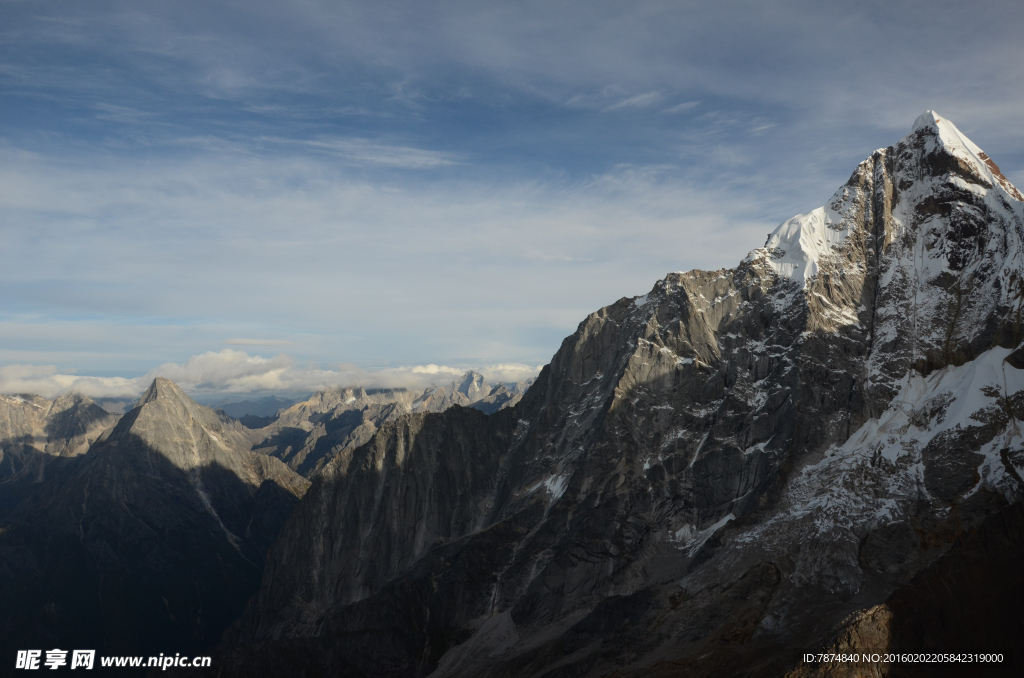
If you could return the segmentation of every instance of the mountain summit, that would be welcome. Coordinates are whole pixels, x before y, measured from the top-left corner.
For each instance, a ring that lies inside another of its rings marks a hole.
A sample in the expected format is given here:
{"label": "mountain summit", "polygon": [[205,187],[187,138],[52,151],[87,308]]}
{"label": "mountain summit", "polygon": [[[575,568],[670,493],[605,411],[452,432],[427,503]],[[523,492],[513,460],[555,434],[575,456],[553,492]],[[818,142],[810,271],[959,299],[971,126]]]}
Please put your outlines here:
{"label": "mountain summit", "polygon": [[[929,111],[899,143],[870,154],[825,206],[787,221],[734,269],[669,274],[645,296],[623,300],[589,315],[563,344],[518,405],[488,416],[461,408],[389,421],[363,446],[334,458],[316,480],[272,548],[260,591],[225,639],[222,675],[466,676],[648,676],[813,673],[792,648],[855,647],[859,637],[879,648],[1010,646],[1022,588],[1021,548],[1024,453],[1018,421],[1024,416],[1022,341],[1024,203],[993,162],[948,121]],[[967,570],[976,582],[968,598],[954,601],[948,585]],[[928,613],[944,604],[956,614]]]}
{"label": "mountain summit", "polygon": [[242,426],[195,403],[172,382],[157,378],[134,408],[96,439],[85,453],[65,460],[33,484],[12,488],[0,482],[0,500],[18,502],[0,524],[0,645],[5,657],[27,647],[92,648],[100,654],[155,655],[167,651],[198,653],[216,642],[229,622],[237,616],[258,583],[266,550],[309,483],[275,459],[249,452]]}

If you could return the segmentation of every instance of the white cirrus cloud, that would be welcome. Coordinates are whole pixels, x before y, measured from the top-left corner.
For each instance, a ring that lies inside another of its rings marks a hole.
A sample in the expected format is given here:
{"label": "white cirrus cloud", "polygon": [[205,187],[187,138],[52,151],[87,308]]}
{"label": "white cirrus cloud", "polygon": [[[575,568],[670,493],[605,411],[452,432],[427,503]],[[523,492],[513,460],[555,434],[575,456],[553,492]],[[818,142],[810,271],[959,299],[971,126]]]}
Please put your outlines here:
{"label": "white cirrus cloud", "polygon": [[459,164],[462,160],[458,154],[374,141],[360,138],[324,138],[309,140],[300,140],[272,137],[263,137],[264,141],[288,145],[296,145],[331,154],[355,164],[363,164],[378,165],[404,169],[428,169]]}
{"label": "white cirrus cloud", "polygon": [[701,103],[700,101],[688,101],[676,105],[662,111],[664,114],[672,114],[681,113],[693,109]]}
{"label": "white cirrus cloud", "polygon": [[629,108],[646,108],[659,102],[663,99],[663,95],[657,91],[652,91],[632,96],[606,107],[602,110],[605,112]]}

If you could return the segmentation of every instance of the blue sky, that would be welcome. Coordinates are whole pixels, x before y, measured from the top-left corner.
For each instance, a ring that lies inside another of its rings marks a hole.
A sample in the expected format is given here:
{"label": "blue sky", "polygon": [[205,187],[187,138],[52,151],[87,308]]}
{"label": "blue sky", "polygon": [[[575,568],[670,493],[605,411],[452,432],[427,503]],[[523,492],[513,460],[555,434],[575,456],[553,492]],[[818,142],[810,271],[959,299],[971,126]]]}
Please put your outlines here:
{"label": "blue sky", "polygon": [[1003,2],[393,2],[89,2],[0,0],[0,389],[57,392],[79,376],[97,394],[130,391],[156,372],[173,374],[194,391],[297,390],[347,382],[416,383],[467,367],[485,367],[494,378],[512,378],[544,364],[584,315],[621,297],[645,293],[667,271],[732,266],[784,219],[820,206],[873,149],[897,142],[924,109],[938,110],[987,151],[1017,185],[1024,183],[1023,5]]}

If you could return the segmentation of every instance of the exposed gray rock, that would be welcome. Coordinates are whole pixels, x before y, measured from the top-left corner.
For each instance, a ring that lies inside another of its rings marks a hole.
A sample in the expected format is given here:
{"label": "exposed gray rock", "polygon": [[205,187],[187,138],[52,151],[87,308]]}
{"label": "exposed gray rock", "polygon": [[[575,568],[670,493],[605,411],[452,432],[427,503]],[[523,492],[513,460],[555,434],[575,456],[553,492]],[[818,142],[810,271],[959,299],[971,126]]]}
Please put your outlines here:
{"label": "exposed gray rock", "polygon": [[[440,412],[456,405],[474,408],[489,414],[518,403],[531,381],[512,384],[489,385],[482,375],[472,371],[450,384],[425,390],[345,388],[318,392],[309,399],[278,412],[277,416],[251,435],[254,451],[281,459],[293,469],[307,477],[314,477],[335,456],[365,443],[386,423],[413,412]],[[255,422],[243,421],[247,426]]]}
{"label": "exposed gray rock", "polygon": [[336,453],[367,442],[383,423],[411,411],[411,406],[417,395],[403,389],[377,389],[348,388],[323,391],[278,413],[277,419],[267,426],[250,434],[255,452],[280,459],[297,472],[308,477],[316,474]]}
{"label": "exposed gray rock", "polygon": [[788,221],[735,269],[670,274],[642,298],[624,299],[587,317],[561,347],[519,404],[486,417],[462,408],[387,422],[366,445],[334,458],[319,476],[272,548],[259,592],[225,638],[220,674],[482,677],[783,674],[796,661],[794,648],[818,646],[848,614],[876,606],[947,552],[958,534],[1020,500],[1024,375],[1012,358],[1023,336],[1024,210],[1020,195],[983,153],[948,122],[928,112],[900,144],[872,153],[826,206]]}
{"label": "exposed gray rock", "polygon": [[492,387],[488,395],[475,402],[471,403],[469,407],[480,410],[486,414],[492,414],[498,410],[513,406],[518,403],[534,380],[532,379],[508,385],[502,384]]}
{"label": "exposed gray rock", "polygon": [[[45,478],[47,466],[57,457],[71,457],[85,453],[93,441],[118,420],[118,416],[108,413],[87,397],[76,394],[63,395],[51,401],[34,395],[22,394],[18,395],[0,395],[0,485],[12,486],[40,481]],[[0,507],[0,516],[5,511]]]}
{"label": "exposed gray rock", "polygon": [[[88,452],[65,460],[41,480],[26,486],[17,507],[0,522],[0,655],[13,656],[15,648],[91,648],[102,654],[153,655],[168,651],[197,653],[217,641],[226,625],[237,616],[260,579],[265,552],[309,483],[277,460],[249,452],[245,430],[235,422],[195,403],[171,382],[157,378],[136,406],[92,444]],[[63,430],[66,435],[81,429],[70,424]],[[9,489],[0,485],[0,498]]]}

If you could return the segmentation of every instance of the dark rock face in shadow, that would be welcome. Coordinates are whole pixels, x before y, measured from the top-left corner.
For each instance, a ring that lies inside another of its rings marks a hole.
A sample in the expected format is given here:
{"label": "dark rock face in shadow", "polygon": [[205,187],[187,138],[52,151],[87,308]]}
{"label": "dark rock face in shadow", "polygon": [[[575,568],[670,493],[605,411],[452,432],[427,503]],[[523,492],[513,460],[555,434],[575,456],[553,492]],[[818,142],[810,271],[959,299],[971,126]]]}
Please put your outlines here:
{"label": "dark rock face in shadow", "polygon": [[195,404],[167,380],[157,380],[138,406],[94,444],[87,454],[64,460],[47,474],[45,481],[26,486],[15,509],[0,525],[0,654],[7,657],[24,648],[96,649],[99,654],[150,655],[197,654],[215,644],[258,585],[266,551],[307,484],[279,462],[254,455],[232,442],[239,436],[212,412]]}
{"label": "dark rock face in shadow", "polygon": [[956,538],[947,552],[890,595],[884,603],[852,614],[839,625],[824,648],[825,652],[846,654],[871,652],[914,653],[928,652],[1002,654],[1004,661],[988,663],[873,663],[821,665],[801,664],[787,673],[787,678],[837,678],[849,676],[884,676],[892,678],[917,678],[951,676],[1020,676],[1024,670],[1024,653],[1019,649],[1024,620],[1020,613],[1024,597],[1024,505],[1017,503],[999,510]]}
{"label": "dark rock face in shadow", "polygon": [[[896,591],[885,603],[892,613],[890,646],[898,651],[945,648],[949,650],[1006,653],[1006,663],[1000,667],[978,669],[977,675],[1020,675],[1024,670],[1024,651],[1020,650],[1024,631],[1024,522],[1024,506],[1018,503],[990,516],[978,527],[959,537],[948,552],[934,564],[916,576],[910,583]],[[892,676],[921,676],[964,675],[953,667],[922,667],[907,666],[894,669]]]}
{"label": "dark rock face in shadow", "polygon": [[[1024,206],[948,123],[924,116],[910,136],[863,162],[826,207],[801,217],[734,269],[670,274],[642,298],[624,299],[587,317],[516,406],[488,416],[463,408],[390,420],[363,446],[341,453],[327,465],[273,544],[259,592],[221,645],[220,675],[295,675],[480,677],[784,675],[803,651],[824,646],[844,619],[884,603],[951,552],[956,540],[1019,501],[1024,376],[1012,356],[1024,334],[1020,290],[1024,288]],[[875,625],[903,616],[878,612],[860,616]],[[799,267],[814,264],[817,273],[804,280]]]}
{"label": "dark rock face in shadow", "polygon": [[72,457],[86,452],[91,444],[108,428],[114,425],[119,417],[104,410],[89,398],[76,394],[63,395],[51,401],[34,395],[17,395],[0,395],[0,486],[13,487],[40,481],[46,477],[46,467],[58,458]]}

